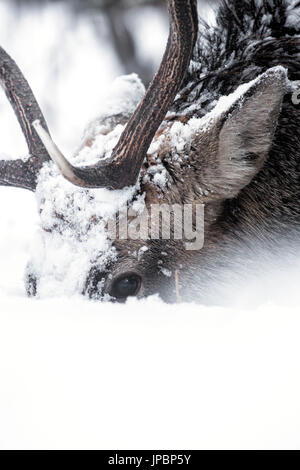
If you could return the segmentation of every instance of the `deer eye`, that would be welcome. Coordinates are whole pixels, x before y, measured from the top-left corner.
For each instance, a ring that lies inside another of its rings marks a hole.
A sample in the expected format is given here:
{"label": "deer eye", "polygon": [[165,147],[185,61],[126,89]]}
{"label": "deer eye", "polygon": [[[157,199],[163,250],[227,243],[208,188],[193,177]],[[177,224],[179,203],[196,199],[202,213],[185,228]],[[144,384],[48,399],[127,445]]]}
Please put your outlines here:
{"label": "deer eye", "polygon": [[141,277],[134,273],[127,273],[114,280],[111,291],[111,295],[116,298],[120,299],[130,297],[128,296],[133,296],[137,295],[140,289],[141,285]]}

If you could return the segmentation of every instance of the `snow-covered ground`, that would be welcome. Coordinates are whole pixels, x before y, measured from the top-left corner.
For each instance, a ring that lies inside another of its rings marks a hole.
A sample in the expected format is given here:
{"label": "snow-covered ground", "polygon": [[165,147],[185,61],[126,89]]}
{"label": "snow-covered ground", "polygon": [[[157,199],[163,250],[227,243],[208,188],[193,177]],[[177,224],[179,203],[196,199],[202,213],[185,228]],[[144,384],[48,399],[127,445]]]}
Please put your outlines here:
{"label": "snow-covered ground", "polygon": [[[131,300],[125,305],[91,302],[79,296],[32,300],[25,298],[23,276],[29,250],[38,222],[34,194],[16,189],[0,188],[0,448],[98,448],[107,449],[300,448],[300,377],[300,332],[298,279],[300,272],[299,263],[284,281],[276,278],[270,289],[261,296],[259,281],[241,290],[236,296],[235,307],[226,308],[191,305],[168,306],[155,297],[141,301]],[[0,2],[0,42],[16,60],[29,80],[44,110],[53,134],[65,151],[72,152],[79,143],[79,137],[87,121],[97,114],[108,84],[120,72],[106,45],[101,51],[87,20],[80,20],[74,25],[59,5],[34,12],[27,10],[17,17],[7,2]],[[0,97],[0,151],[14,156],[26,154],[26,146],[2,91]],[[240,308],[240,301],[254,296],[264,298],[254,307]],[[62,42],[59,65],[52,60],[56,44]],[[162,50],[166,32],[162,28],[157,36]]]}

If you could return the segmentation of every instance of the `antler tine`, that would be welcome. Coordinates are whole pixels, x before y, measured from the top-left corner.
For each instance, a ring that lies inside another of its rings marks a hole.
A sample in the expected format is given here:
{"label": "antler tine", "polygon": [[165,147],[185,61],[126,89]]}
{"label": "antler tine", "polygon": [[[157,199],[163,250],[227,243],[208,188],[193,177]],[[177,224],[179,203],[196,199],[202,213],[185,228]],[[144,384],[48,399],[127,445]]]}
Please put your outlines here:
{"label": "antler tine", "polygon": [[135,184],[147,151],[156,132],[167,112],[179,89],[189,64],[197,36],[198,27],[197,0],[168,0],[170,20],[170,28],[167,46],[159,69],[148,89],[144,98],[129,121],[125,129],[112,153],[111,157],[92,166],[79,168],[71,165],[65,158],[53,142],[41,123],[37,122],[34,123],[36,130],[52,158],[57,164],[64,177],[74,184],[90,188],[104,187],[112,189],[118,189]]}
{"label": "antler tine", "polygon": [[19,68],[10,56],[0,46],[0,82],[15,113],[27,143],[30,156],[26,161],[20,160],[0,161],[0,185],[21,187],[27,189],[34,190],[36,186],[36,176],[45,161],[49,160],[49,156],[47,151],[39,138],[34,131],[32,124],[34,120],[39,119],[44,127],[48,131],[44,117],[30,87]]}

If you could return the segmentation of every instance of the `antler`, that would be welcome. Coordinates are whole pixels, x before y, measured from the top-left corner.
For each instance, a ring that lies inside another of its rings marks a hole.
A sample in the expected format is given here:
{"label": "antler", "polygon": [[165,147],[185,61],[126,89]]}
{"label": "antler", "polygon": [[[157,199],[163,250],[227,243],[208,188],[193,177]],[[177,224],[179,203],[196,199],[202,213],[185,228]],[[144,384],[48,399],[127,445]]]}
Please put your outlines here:
{"label": "antler", "polygon": [[34,131],[32,124],[34,120],[39,119],[43,126],[48,131],[44,117],[30,87],[19,68],[10,56],[0,46],[0,82],[3,87],[9,101],[14,110],[23,133],[26,140],[30,156],[26,161],[19,159],[18,160],[0,161],[0,185],[19,187],[31,190],[35,190],[37,174],[44,162],[50,159],[47,151],[39,138]]}
{"label": "antler", "polygon": [[113,189],[119,189],[136,183],[146,153],[157,130],[165,116],[179,89],[189,64],[197,36],[198,27],[197,6],[197,0],[168,0],[170,19],[170,28],[167,46],[159,69],[148,89],[142,101],[129,121],[110,157],[90,167],[75,167],[69,163],[53,142],[41,123],[37,121],[33,123],[37,132],[48,151],[51,158],[55,161],[64,177],[72,183],[80,186],[93,188],[102,187]]}

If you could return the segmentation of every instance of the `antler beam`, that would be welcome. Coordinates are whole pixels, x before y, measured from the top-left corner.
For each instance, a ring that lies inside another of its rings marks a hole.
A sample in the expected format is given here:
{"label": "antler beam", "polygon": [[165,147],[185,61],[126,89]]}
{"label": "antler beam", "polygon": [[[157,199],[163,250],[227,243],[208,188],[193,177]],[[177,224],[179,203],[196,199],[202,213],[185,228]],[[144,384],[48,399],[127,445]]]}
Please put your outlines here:
{"label": "antler beam", "polygon": [[52,158],[57,164],[64,177],[74,184],[90,188],[104,187],[112,189],[119,189],[136,183],[146,153],[157,130],[165,116],[179,89],[189,64],[196,41],[198,29],[197,0],[169,0],[170,30],[166,50],[159,69],[148,89],[142,101],[132,116],[112,153],[111,157],[92,166],[79,168],[71,165],[54,144],[41,122],[34,123],[37,132]]}
{"label": "antler beam", "polygon": [[39,119],[43,126],[48,132],[47,125],[39,106],[28,83],[19,68],[10,56],[0,46],[0,82],[15,113],[27,143],[30,156],[26,161],[19,159],[18,160],[0,161],[0,185],[20,187],[27,189],[34,190],[36,186],[36,179],[38,172],[45,161],[49,160],[48,153],[40,139],[34,131],[32,124],[33,121]]}

